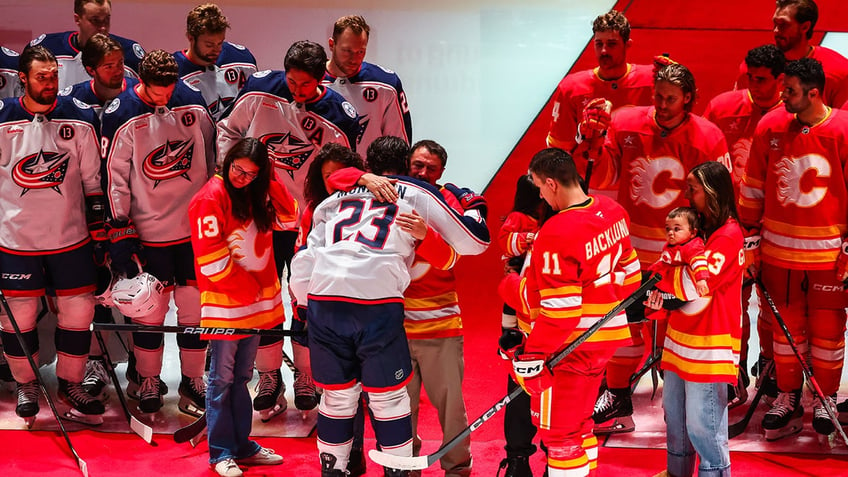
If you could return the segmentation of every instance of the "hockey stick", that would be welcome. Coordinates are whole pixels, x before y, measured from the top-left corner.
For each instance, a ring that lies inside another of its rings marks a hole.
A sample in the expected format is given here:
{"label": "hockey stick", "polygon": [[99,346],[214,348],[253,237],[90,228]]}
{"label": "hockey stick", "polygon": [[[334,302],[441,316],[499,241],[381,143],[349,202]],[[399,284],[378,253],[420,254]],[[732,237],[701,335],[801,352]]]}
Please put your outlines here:
{"label": "hockey stick", "polygon": [[[369,457],[377,464],[390,469],[405,470],[422,470],[432,465],[475,430],[491,418],[507,404],[522,394],[525,390],[519,386],[496,403],[456,436],[442,446],[434,454],[417,456],[401,456],[388,454],[376,449],[369,450]],[[659,274],[654,274],[635,291],[622,301],[577,338],[564,349],[552,357],[545,365],[551,370],[608,322],[637,300],[643,299],[649,289],[662,279]]]}
{"label": "hockey stick", "polygon": [[174,433],[174,441],[178,443],[190,442],[194,448],[200,439],[195,440],[207,427],[206,413],[204,412],[200,417],[188,425],[178,429]]}
{"label": "hockey stick", "polygon": [[293,373],[299,373],[299,371],[295,365],[292,360],[286,353],[283,349],[282,351],[282,360],[291,371]]}
{"label": "hockey stick", "polygon": [[58,411],[47,389],[38,367],[28,347],[21,331],[14,317],[11,309],[1,289],[0,291],[0,300],[14,329],[15,334],[20,345],[35,376],[41,390],[50,408],[68,446],[78,466],[84,477],[88,477],[87,464],[79,455],[76,451],[71,441],[68,433],[63,424]]}
{"label": "hockey stick", "polygon": [[131,429],[147,443],[152,444],[153,431],[152,427],[142,422],[132,415],[131,413],[116,373],[110,356],[104,340],[99,330],[94,330],[94,334],[101,349],[103,354],[106,368],[112,381],[121,406]]}
{"label": "hockey stick", "polygon": [[764,369],[760,370],[760,380],[761,382],[753,399],[748,409],[742,419],[735,423],[728,425],[728,438],[731,439],[738,436],[744,432],[758,405],[758,404],[765,392],[765,387],[764,382],[766,377],[772,373],[774,368],[774,362],[770,360]]}
{"label": "hockey stick", "polygon": [[160,326],[150,325],[106,323],[92,323],[90,327],[92,331],[98,330],[102,331],[106,330],[130,332],[157,332],[187,334],[232,335],[250,335],[273,336],[298,336],[306,333],[302,331],[294,331],[279,329],[226,328],[191,326],[172,326],[164,325]]}
{"label": "hockey stick", "polygon": [[764,286],[760,279],[757,283],[763,296],[768,304],[777,322],[781,328],[797,360],[800,362],[802,370],[807,380],[808,386],[822,404],[827,413],[829,418],[842,439],[844,444],[848,447],[848,437],[842,427],[834,410],[827,399],[822,392],[820,387],[805,359],[798,350],[793,338],[769,293]]}

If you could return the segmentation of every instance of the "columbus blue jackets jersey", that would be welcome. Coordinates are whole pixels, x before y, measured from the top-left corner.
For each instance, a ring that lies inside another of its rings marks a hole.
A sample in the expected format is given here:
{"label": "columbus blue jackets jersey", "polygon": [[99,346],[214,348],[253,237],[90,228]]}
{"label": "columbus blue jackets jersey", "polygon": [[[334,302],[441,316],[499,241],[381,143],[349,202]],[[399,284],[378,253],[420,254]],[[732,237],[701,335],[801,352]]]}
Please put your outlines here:
{"label": "columbus blue jackets jersey", "polygon": [[0,103],[0,209],[3,215],[3,222],[0,228],[0,249],[11,254],[25,254],[52,253],[73,248],[88,242],[89,236],[85,214],[85,196],[102,194],[100,184],[99,122],[93,110],[83,103],[68,97],[58,97],[52,109],[45,113],[31,113],[24,108],[21,98],[5,98]]}
{"label": "columbus blue jackets jersey", "polygon": [[332,76],[329,72],[325,73],[322,83],[340,94],[354,105],[360,117],[362,133],[357,149],[364,154],[371,142],[380,136],[389,135],[400,137],[410,143],[412,136],[412,126],[411,117],[400,78],[394,72],[375,64],[363,62],[358,73],[348,78]]}
{"label": "columbus blue jackets jersey", "polygon": [[[59,92],[59,96],[69,96],[75,98],[92,107],[97,115],[102,120],[103,112],[113,100],[105,100],[97,96],[94,90],[93,79],[67,87]],[[124,78],[122,92],[132,88],[140,82],[136,78]]]}
{"label": "columbus blue jackets jersey", "polygon": [[[59,69],[59,90],[90,79],[82,64],[81,52],[79,48],[77,30],[57,33],[43,34],[31,41],[30,46],[42,45],[56,56]],[[119,42],[123,49],[125,74],[126,77],[137,78],[138,66],[145,52],[141,45],[133,40],[110,34],[111,38]]]}
{"label": "columbus blue jackets jersey", "polygon": [[19,54],[13,50],[5,47],[0,47],[0,99],[10,97],[17,97],[23,95],[23,88],[18,75]]}
{"label": "columbus blue jackets jersey", "polygon": [[187,83],[200,91],[214,120],[220,119],[226,109],[231,105],[249,77],[257,71],[256,60],[249,50],[243,46],[224,41],[220,55],[214,65],[209,67],[202,66],[192,63],[185,54],[185,50],[174,53],[175,58],[179,66],[179,75]]}
{"label": "columbus blue jackets jersey", "polygon": [[250,77],[234,103],[218,124],[218,149],[222,158],[235,142],[244,137],[256,137],[266,145],[278,177],[300,204],[304,204],[303,187],[309,166],[323,144],[338,143],[354,149],[360,130],[358,116],[354,107],[339,94],[327,88],[322,88],[323,92],[315,101],[304,104],[295,102],[287,85],[284,72],[265,70],[257,73]]}
{"label": "columbus blue jackets jersey", "polygon": [[410,268],[415,258],[415,239],[408,233],[402,230],[395,220],[398,213],[408,213],[414,209],[458,254],[475,255],[485,252],[490,240],[489,233],[485,222],[476,211],[468,211],[462,216],[448,205],[438,190],[429,184],[407,177],[398,177],[397,187],[399,198],[396,204],[378,202],[365,187],[357,187],[349,192],[337,191],[314,209],[312,229],[306,241],[306,247],[293,257],[290,285],[298,303],[306,303],[308,296],[330,298],[334,300],[371,303],[400,300],[410,280]]}
{"label": "columbus blue jackets jersey", "polygon": [[143,243],[163,245],[188,241],[191,233],[188,217],[188,204],[192,197],[214,173],[215,155],[215,127],[200,93],[179,80],[167,106],[153,106],[143,101],[134,88],[124,91],[104,110],[102,131],[105,156],[104,188],[111,217],[118,220],[132,219]]}

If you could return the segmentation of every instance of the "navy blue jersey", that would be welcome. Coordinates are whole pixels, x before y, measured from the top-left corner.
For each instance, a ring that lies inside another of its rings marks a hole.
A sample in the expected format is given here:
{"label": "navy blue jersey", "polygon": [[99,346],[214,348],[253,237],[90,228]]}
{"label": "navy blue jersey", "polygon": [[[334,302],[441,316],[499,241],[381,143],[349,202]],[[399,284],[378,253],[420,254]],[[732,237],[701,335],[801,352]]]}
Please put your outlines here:
{"label": "navy blue jersey", "polygon": [[0,47],[0,99],[10,97],[17,97],[23,95],[23,88],[18,75],[19,54],[13,50],[5,47]]}
{"label": "navy blue jersey", "polygon": [[[31,41],[30,46],[42,45],[56,56],[59,68],[59,90],[90,79],[82,64],[81,52],[79,48],[77,30],[57,33],[43,34]],[[139,64],[145,52],[141,45],[133,40],[110,34],[111,38],[117,41],[123,47],[125,73],[125,77],[138,78],[138,70]]]}
{"label": "navy blue jersey", "polygon": [[249,50],[243,46],[228,42],[224,42],[219,56],[214,65],[209,67],[198,65],[189,60],[184,50],[175,52],[174,56],[179,66],[179,75],[187,83],[200,91],[213,118],[217,121],[223,115],[225,110],[232,104],[249,77],[257,71],[256,60]]}
{"label": "navy blue jersey", "polygon": [[[101,120],[103,112],[113,100],[105,100],[99,97],[94,90],[93,78],[92,80],[84,81],[68,87],[59,92],[59,96],[69,96],[75,98],[92,107]],[[132,88],[140,82],[136,78],[124,78],[122,92]]]}

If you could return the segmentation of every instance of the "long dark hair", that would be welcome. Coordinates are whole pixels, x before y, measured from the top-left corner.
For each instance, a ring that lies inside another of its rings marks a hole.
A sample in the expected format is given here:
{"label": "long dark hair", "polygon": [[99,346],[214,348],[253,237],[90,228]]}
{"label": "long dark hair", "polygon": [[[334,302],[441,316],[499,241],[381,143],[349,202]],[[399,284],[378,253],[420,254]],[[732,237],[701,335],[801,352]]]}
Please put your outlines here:
{"label": "long dark hair", "polygon": [[528,175],[522,174],[518,179],[516,185],[516,191],[512,211],[521,212],[537,220],[541,224],[545,220],[551,216],[553,212],[550,206],[541,198],[539,188],[535,186]]}
{"label": "long dark hair", "polygon": [[324,164],[331,161],[340,163],[345,167],[354,167],[364,171],[366,166],[359,154],[344,146],[336,143],[328,143],[322,147],[309,167],[304,185],[304,197],[308,206],[312,207],[316,206],[330,195],[330,191],[325,188],[322,172],[322,168]]}
{"label": "long dark hair", "polygon": [[[274,219],[274,213],[268,198],[269,185],[273,171],[267,153],[267,147],[257,139],[249,137],[242,139],[235,143],[225,156],[222,167],[222,172],[225,188],[232,202],[232,212],[235,217],[243,221],[253,220],[260,231],[265,232],[271,229]],[[258,167],[256,178],[246,186],[240,189],[233,186],[229,177],[231,167],[234,160],[243,158],[248,159]]]}
{"label": "long dark hair", "polygon": [[690,172],[702,186],[705,194],[707,211],[701,214],[703,230],[705,237],[709,237],[713,232],[725,224],[729,218],[738,219],[732,180],[728,169],[721,163],[714,161],[708,161],[694,167]]}

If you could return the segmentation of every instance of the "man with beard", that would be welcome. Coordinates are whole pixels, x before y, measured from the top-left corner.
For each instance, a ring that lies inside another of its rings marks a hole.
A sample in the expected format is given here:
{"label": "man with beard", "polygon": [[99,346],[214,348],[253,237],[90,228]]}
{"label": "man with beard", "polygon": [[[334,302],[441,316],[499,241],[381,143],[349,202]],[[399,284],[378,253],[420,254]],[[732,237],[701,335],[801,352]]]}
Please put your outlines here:
{"label": "man with beard", "polygon": [[204,4],[196,7],[188,13],[186,24],[186,36],[189,42],[189,48],[174,53],[179,69],[180,76],[185,82],[199,90],[203,96],[214,120],[218,120],[232,103],[249,76],[257,71],[256,60],[249,50],[243,46],[225,41],[226,31],[231,26],[220,8],[214,4]]}
{"label": "man with beard", "polygon": [[111,0],[74,0],[74,21],[79,26],[79,31],[70,31],[55,33],[43,34],[31,41],[30,46],[40,45],[46,48],[56,56],[59,66],[59,88],[63,89],[89,79],[81,58],[81,51],[91,37],[97,33],[108,35],[120,43],[124,52],[124,74],[128,77],[137,78],[137,72],[140,61],[144,54],[144,50],[136,41],[110,34],[111,10]]}
{"label": "man with beard", "polygon": [[[631,27],[626,17],[616,9],[595,18],[593,25],[593,48],[599,65],[595,68],[570,74],[561,81],[554,96],[554,104],[547,142],[548,147],[557,147],[571,152],[580,173],[584,178],[589,154],[598,151],[589,151],[587,139],[598,135],[596,131],[585,127],[581,122],[585,106],[594,98],[604,98],[612,103],[612,112],[624,106],[646,106],[652,103],[652,66],[627,63],[627,52],[633,41],[630,37]],[[594,180],[588,186],[591,192],[600,192],[615,198],[616,184],[609,184],[600,190]]]}
{"label": "man with beard", "polygon": [[[823,46],[810,44],[818,17],[818,8],[814,0],[777,0],[773,20],[775,45],[783,51],[787,61],[793,61],[802,58],[812,58],[821,63],[826,79],[824,89],[820,93],[826,105],[837,108],[841,107],[848,99],[848,60],[838,52]],[[743,61],[740,65],[736,89],[748,88],[748,79],[746,75],[746,65]]]}
{"label": "man with beard", "polygon": [[[17,385],[17,414],[31,424],[39,410],[40,386],[18,338],[27,343],[33,358],[38,361],[38,336],[36,328],[38,302],[48,286],[55,290],[58,308],[58,325],[56,331],[58,395],[71,408],[64,417],[95,425],[102,423],[103,405],[83,390],[82,382],[90,340],[89,328],[94,312],[95,269],[91,236],[103,233],[103,196],[100,184],[99,121],[93,111],[85,104],[69,97],[58,97],[58,65],[54,56],[44,47],[26,48],[20,57],[19,76],[25,91],[21,98],[7,98],[0,102],[0,154],[4,159],[0,168],[0,205],[5,215],[0,234],[0,287],[7,298],[13,315],[0,314],[0,328],[6,357]],[[11,322],[13,318],[21,332],[19,338]]]}

